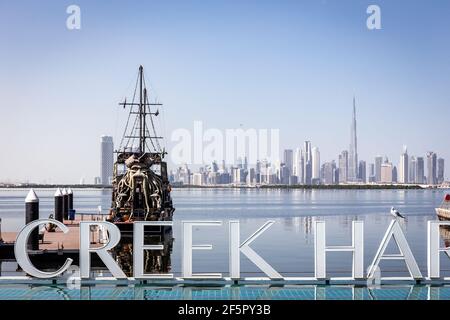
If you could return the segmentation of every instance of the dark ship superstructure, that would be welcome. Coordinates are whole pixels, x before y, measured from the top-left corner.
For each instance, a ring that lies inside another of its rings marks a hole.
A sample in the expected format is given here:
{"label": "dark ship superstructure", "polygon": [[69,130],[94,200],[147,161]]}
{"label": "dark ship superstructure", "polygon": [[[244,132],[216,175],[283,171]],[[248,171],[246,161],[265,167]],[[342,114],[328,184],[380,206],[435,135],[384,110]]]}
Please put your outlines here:
{"label": "dark ship superstructure", "polygon": [[170,193],[171,189],[168,178],[167,169],[167,163],[163,160],[166,153],[160,145],[161,136],[157,135],[155,128],[154,117],[159,116],[159,110],[154,111],[150,109],[163,105],[159,103],[150,103],[142,66],[140,66],[133,97],[131,102],[125,101],[119,105],[129,109],[129,115],[120,146],[116,152],[116,159],[114,166],[112,185],[112,206],[108,220],[118,226],[121,231],[131,231],[133,221],[171,221],[175,210],[173,206]]}

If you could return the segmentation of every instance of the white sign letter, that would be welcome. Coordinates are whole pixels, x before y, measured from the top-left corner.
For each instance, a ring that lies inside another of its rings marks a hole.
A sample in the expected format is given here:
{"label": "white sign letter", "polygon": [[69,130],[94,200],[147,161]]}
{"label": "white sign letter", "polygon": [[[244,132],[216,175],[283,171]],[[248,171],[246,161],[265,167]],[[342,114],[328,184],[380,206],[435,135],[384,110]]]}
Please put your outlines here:
{"label": "white sign letter", "polygon": [[240,279],[240,252],[241,252],[260,269],[272,279],[283,279],[283,277],[249,246],[258,237],[274,223],[274,221],[268,221],[259,229],[240,245],[240,238],[239,221],[229,221],[230,237],[230,277],[234,279]]}
{"label": "white sign letter", "polygon": [[27,245],[30,234],[35,228],[42,224],[47,224],[49,223],[54,224],[61,229],[66,234],[69,230],[64,224],[56,220],[50,219],[39,219],[41,220],[36,220],[28,224],[22,229],[18,235],[14,246],[14,250],[17,263],[25,272],[31,276],[39,278],[50,278],[55,277],[59,275],[68,269],[71,264],[73,260],[69,258],[65,261],[64,265],[58,270],[54,272],[47,272],[41,271],[35,268],[31,262],[28,255],[27,249]]}
{"label": "white sign letter", "polygon": [[441,225],[446,226],[450,226],[450,221],[443,222],[439,221],[428,221],[428,250],[427,254],[428,270],[428,278],[440,278],[440,261],[439,252],[448,252],[450,248],[440,248],[440,236],[439,229]]}
{"label": "white sign letter", "polygon": [[[404,234],[396,218],[390,224],[386,232],[378,250],[368,272],[368,278],[373,278],[375,272],[379,264],[380,260],[405,260],[407,266],[410,274],[412,278],[417,279],[421,279],[422,275],[416,261],[408,244]],[[400,251],[400,254],[384,254],[387,247],[391,238],[395,238],[394,239]]]}
{"label": "white sign letter", "polygon": [[354,279],[360,279],[364,277],[363,273],[364,259],[364,226],[362,221],[352,221],[352,246],[326,246],[326,238],[325,221],[316,221],[314,225],[315,233],[315,278],[320,279],[326,279],[326,252],[353,252],[352,277]]}
{"label": "white sign letter", "polygon": [[[80,270],[81,278],[89,278],[90,272],[90,253],[92,252],[97,253],[100,258],[107,268],[115,278],[122,279],[127,278],[125,274],[111,256],[108,251],[115,247],[120,242],[120,231],[117,226],[109,222],[103,221],[105,222],[80,222]],[[107,230],[109,237],[109,241],[103,246],[95,248],[90,248],[90,232],[91,226],[101,226]]]}
{"label": "white sign letter", "polygon": [[192,267],[192,256],[193,250],[211,250],[213,246],[208,244],[200,245],[192,245],[192,236],[193,226],[221,226],[223,222],[217,221],[182,221],[183,227],[182,260],[182,273],[184,278],[222,278],[222,273],[215,273],[193,274]]}
{"label": "white sign letter", "polygon": [[143,278],[173,278],[173,274],[145,274],[143,266],[144,264],[144,250],[163,250],[165,246],[161,245],[144,245],[144,226],[159,226],[163,228],[165,226],[172,226],[174,222],[170,221],[135,221],[133,228],[133,264],[134,276],[136,279]]}

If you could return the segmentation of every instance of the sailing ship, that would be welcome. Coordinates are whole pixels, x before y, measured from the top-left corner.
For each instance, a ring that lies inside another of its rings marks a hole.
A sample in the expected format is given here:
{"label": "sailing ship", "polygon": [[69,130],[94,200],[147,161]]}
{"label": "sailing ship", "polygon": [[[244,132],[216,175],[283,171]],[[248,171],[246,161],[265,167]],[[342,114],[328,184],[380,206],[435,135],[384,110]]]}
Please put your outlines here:
{"label": "sailing ship", "polygon": [[134,221],[171,221],[175,210],[171,197],[171,186],[168,179],[167,164],[164,160],[166,153],[165,149],[161,147],[160,141],[163,137],[157,135],[154,118],[158,116],[161,103],[150,103],[149,94],[146,86],[143,67],[140,65],[133,96],[129,103],[125,97],[124,102],[118,104],[125,109],[129,108],[128,118],[119,148],[115,152],[116,157],[113,168],[112,189],[112,202],[108,220],[118,226],[121,232],[132,232]]}

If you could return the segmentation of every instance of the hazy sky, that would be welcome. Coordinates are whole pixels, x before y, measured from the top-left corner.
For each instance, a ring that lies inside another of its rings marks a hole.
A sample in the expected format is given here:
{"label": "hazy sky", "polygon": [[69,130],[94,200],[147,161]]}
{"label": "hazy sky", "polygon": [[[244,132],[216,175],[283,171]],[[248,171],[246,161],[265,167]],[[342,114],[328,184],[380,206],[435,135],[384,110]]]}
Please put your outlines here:
{"label": "hazy sky", "polygon": [[[396,165],[404,143],[411,154],[424,156],[429,149],[450,162],[450,107],[450,1],[442,1],[392,1],[75,1],[10,1],[0,0],[0,181],[20,181],[76,183],[84,176],[89,183],[99,174],[99,146],[102,133],[120,137],[125,114],[117,105],[132,89],[139,64],[144,65],[153,92],[164,105],[164,133],[167,137],[176,128],[192,129],[194,120],[202,120],[207,128],[279,128],[282,148],[301,146],[306,139],[320,148],[322,161],[332,160],[349,145],[352,98],[356,94],[358,121],[359,157],[372,162],[376,154],[387,155]],[[368,4],[378,4],[381,9],[382,30],[368,30],[366,26]],[[66,7],[75,3],[81,7],[81,30],[68,30]]]}

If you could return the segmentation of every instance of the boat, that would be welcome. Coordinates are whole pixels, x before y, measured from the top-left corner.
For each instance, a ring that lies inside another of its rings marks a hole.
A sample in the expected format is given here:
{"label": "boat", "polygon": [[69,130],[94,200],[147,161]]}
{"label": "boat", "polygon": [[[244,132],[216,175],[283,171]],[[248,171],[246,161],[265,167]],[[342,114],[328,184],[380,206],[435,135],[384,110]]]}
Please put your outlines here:
{"label": "boat", "polygon": [[435,209],[439,220],[450,220],[450,194],[446,194],[442,203],[440,207]]}
{"label": "boat", "polygon": [[156,133],[155,119],[159,114],[159,108],[163,105],[159,103],[150,103],[149,98],[149,93],[146,86],[143,65],[139,69],[133,96],[130,102],[126,99],[118,105],[128,110],[128,118],[119,148],[115,152],[115,161],[113,166],[112,189],[112,203],[107,221],[114,223],[123,233],[132,233],[134,221],[171,221],[175,210],[171,196],[171,186],[168,179],[167,164],[163,159],[168,153],[161,147],[160,140],[164,138]]}

